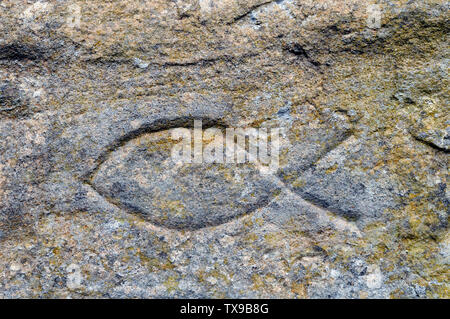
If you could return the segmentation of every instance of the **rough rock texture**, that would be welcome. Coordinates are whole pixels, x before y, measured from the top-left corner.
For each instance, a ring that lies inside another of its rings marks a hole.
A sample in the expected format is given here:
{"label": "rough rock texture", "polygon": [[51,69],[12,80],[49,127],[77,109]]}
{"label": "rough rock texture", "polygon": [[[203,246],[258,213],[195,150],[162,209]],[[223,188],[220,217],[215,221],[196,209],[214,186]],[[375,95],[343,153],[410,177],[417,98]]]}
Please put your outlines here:
{"label": "rough rock texture", "polygon": [[[74,297],[144,297],[391,298],[449,298],[450,237],[448,232],[449,192],[447,185],[450,135],[448,65],[449,7],[445,0],[206,0],[28,1],[6,0],[0,2],[0,297]],[[210,127],[283,128],[279,171],[265,176],[253,165],[192,164],[176,168],[165,161],[174,142],[167,136],[169,129],[193,126],[194,119],[201,119]],[[380,26],[368,6],[375,4],[380,7]]]}

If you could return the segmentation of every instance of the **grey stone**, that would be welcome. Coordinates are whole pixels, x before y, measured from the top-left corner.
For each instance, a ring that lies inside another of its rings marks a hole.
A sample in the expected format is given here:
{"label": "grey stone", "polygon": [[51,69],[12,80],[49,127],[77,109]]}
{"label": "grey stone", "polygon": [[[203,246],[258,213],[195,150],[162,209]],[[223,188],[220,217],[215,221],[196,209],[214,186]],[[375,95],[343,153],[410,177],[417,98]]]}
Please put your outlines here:
{"label": "grey stone", "polygon": [[[381,28],[372,25],[367,9],[372,2],[358,0],[286,1],[211,1],[162,1],[82,2],[78,13],[65,1],[5,1],[0,2],[0,256],[0,298],[448,298],[448,112],[448,4],[444,1],[380,1]],[[281,129],[280,168],[273,174],[262,174],[261,168],[251,163],[236,165],[207,164],[173,165],[169,155],[174,143],[168,136],[173,128],[191,128],[195,120],[203,120],[204,127]]]}

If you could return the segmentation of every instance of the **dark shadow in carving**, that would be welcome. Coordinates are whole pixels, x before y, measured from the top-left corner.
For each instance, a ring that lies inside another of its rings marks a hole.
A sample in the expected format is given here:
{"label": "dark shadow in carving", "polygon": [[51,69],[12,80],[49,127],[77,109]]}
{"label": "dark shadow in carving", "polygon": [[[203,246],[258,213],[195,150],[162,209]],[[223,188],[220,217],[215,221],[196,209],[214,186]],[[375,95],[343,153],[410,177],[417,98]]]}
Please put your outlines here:
{"label": "dark shadow in carving", "polygon": [[245,13],[241,14],[240,15],[233,18],[232,21],[227,23],[229,25],[233,24],[243,19],[249,15],[254,11],[257,10],[257,9],[275,2],[277,2],[278,1],[274,1],[270,0],[272,1],[266,1],[262,3],[251,6]]}
{"label": "dark shadow in carving", "polygon": [[[187,116],[174,119],[167,119],[155,121],[144,125],[137,129],[126,134],[109,145],[107,148],[97,160],[95,167],[91,172],[84,177],[83,181],[100,194],[105,200],[126,212],[148,217],[147,220],[157,226],[177,230],[195,230],[207,227],[217,226],[228,222],[232,220],[248,214],[259,208],[266,206],[273,197],[274,189],[279,188],[274,185],[264,188],[266,193],[263,191],[255,202],[251,203],[240,203],[242,208],[237,211],[232,211],[228,214],[222,214],[220,209],[215,208],[211,208],[211,215],[202,220],[194,219],[188,222],[180,221],[175,218],[169,222],[157,220],[159,217],[151,215],[148,210],[143,208],[138,204],[133,203],[133,192],[128,194],[126,190],[122,188],[119,182],[114,196],[107,190],[99,190],[95,181],[96,175],[100,168],[110,157],[112,153],[130,141],[142,135],[152,133],[167,131],[173,128],[192,128],[194,123],[194,117]],[[219,121],[208,118],[198,118],[202,123],[202,128],[205,129],[213,127],[219,128],[224,130],[226,126]],[[266,181],[261,184],[261,181],[256,182],[255,187],[257,188],[265,185]]]}
{"label": "dark shadow in carving", "polygon": [[[286,187],[295,193],[308,202],[318,207],[334,214],[342,217],[350,221],[356,221],[361,218],[361,214],[357,211],[340,209],[336,207],[331,207],[332,205],[326,200],[322,199],[315,195],[304,191],[300,188],[296,188],[291,185],[287,183],[284,177],[286,176],[283,172],[279,172],[280,179]],[[341,135],[339,139],[336,143],[330,145],[322,152],[318,155],[314,162],[307,166],[302,167],[300,170],[304,172],[315,168],[316,164],[320,161],[325,158],[325,156],[337,148],[351,138],[354,134],[353,130],[349,130]]]}
{"label": "dark shadow in carving", "polygon": [[202,126],[204,130],[212,127],[225,128],[225,124],[218,120],[207,118],[197,118],[188,116],[171,119],[162,119],[147,123],[144,124],[140,127],[125,134],[106,147],[106,150],[95,160],[95,167],[81,178],[83,182],[90,183],[92,177],[98,170],[101,164],[106,161],[111,153],[115,150],[123,146],[128,142],[135,138],[139,137],[141,135],[151,133],[155,133],[180,127],[193,128],[194,120],[202,120]]}
{"label": "dark shadow in carving", "polygon": [[[188,116],[171,119],[162,119],[145,124],[137,129],[133,130],[122,136],[109,145],[103,153],[96,159],[94,168],[81,178],[83,183],[87,184],[96,191],[97,191],[93,184],[93,179],[100,167],[111,155],[114,151],[123,146],[130,141],[144,134],[155,133],[169,130],[175,128],[193,128],[194,119],[202,120],[203,129],[214,127],[225,129],[226,125],[219,120],[208,118],[197,118]],[[262,196],[258,202],[248,207],[240,214],[225,218],[213,223],[207,221],[203,225],[196,227],[192,227],[184,225],[177,225],[170,227],[156,221],[149,221],[157,226],[175,230],[196,230],[208,227],[217,226],[251,213],[257,209],[267,206],[273,197],[267,196]],[[343,217],[351,221],[355,221],[360,217],[357,212],[347,211],[342,211],[338,209],[330,209],[329,205],[326,201],[321,200],[310,194],[303,194],[299,189],[294,189],[286,183],[282,182],[285,186],[293,191],[312,204],[332,213]],[[130,213],[144,216],[148,214],[134,205],[128,205],[106,195],[98,193],[111,204]],[[354,134],[350,131],[343,135],[341,140],[337,143],[332,145],[319,155],[316,162],[318,161],[331,151],[335,149]],[[313,163],[309,168],[314,167]]]}
{"label": "dark shadow in carving", "polygon": [[16,60],[20,61],[25,60],[38,60],[43,59],[47,51],[43,48],[33,45],[29,45],[18,43],[10,43],[12,44],[0,45],[0,60]]}
{"label": "dark shadow in carving", "polygon": [[[450,150],[439,146],[430,141],[424,139],[414,134],[411,134],[415,140],[427,146],[432,148],[437,151],[446,153],[446,154],[450,153]],[[445,138],[448,139],[449,137]]]}

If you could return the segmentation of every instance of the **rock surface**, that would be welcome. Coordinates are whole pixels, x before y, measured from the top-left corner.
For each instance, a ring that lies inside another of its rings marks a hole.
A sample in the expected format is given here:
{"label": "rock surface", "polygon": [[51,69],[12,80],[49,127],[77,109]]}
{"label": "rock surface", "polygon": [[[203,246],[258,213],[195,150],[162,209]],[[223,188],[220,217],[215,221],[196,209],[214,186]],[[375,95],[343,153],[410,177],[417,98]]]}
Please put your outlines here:
{"label": "rock surface", "polygon": [[[184,297],[197,298],[449,298],[449,267],[450,241],[448,223],[450,193],[447,186],[449,154],[448,3],[442,0],[393,1],[329,0],[267,0],[25,1],[5,0],[0,3],[0,298],[28,297],[119,298]],[[265,176],[253,165],[193,164],[175,167],[166,161],[173,144],[167,130],[191,127],[196,118],[213,127],[283,128],[279,171]]]}

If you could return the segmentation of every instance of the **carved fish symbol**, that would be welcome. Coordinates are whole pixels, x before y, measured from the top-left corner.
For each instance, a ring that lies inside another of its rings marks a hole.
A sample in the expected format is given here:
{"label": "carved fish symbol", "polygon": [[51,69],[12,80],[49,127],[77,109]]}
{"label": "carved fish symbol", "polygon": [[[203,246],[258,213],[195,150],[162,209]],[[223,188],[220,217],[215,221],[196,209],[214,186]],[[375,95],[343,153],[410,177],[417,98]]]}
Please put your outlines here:
{"label": "carved fish symbol", "polygon": [[176,142],[171,139],[171,129],[164,129],[159,131],[134,135],[122,142],[120,146],[105,156],[89,177],[88,182],[97,192],[117,206],[129,212],[141,214],[145,219],[156,225],[179,230],[193,230],[225,223],[232,219],[246,214],[266,205],[279,190],[279,186],[260,175],[258,169],[251,163],[239,164],[175,164],[171,159],[171,151]]}

